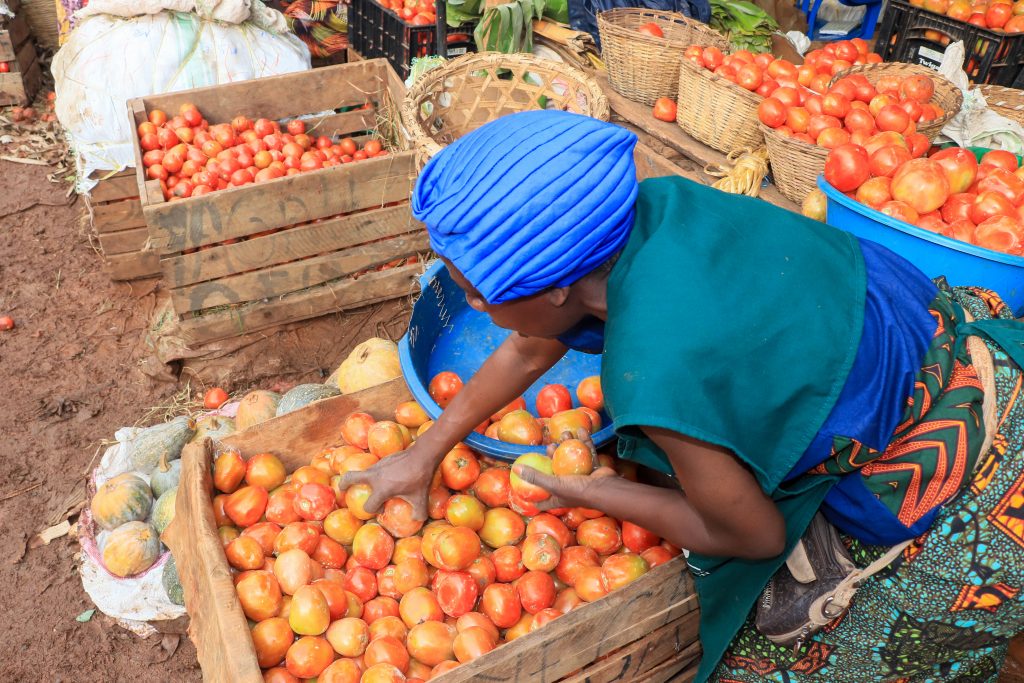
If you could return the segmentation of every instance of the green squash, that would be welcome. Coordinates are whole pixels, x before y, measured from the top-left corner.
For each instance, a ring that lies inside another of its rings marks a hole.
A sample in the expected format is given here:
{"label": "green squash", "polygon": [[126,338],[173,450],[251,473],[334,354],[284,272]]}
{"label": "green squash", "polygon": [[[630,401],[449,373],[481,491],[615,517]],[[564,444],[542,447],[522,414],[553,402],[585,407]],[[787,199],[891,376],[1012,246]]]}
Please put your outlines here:
{"label": "green squash", "polygon": [[90,510],[93,519],[101,528],[109,530],[134,521],[139,522],[146,519],[153,503],[150,487],[142,478],[132,473],[125,473],[109,480],[100,486],[90,502]]}
{"label": "green squash", "polygon": [[174,518],[177,487],[174,487],[163,493],[157,500],[153,507],[152,522],[158,533],[161,535]]}
{"label": "green squash", "polygon": [[176,605],[184,606],[183,591],[173,554],[167,558],[162,573],[162,584],[170,602]]}
{"label": "green squash", "polygon": [[283,395],[277,407],[276,416],[281,416],[299,409],[319,400],[340,395],[340,391],[334,386],[323,384],[302,384],[295,387]]}
{"label": "green squash", "polygon": [[132,468],[149,476],[164,458],[169,462],[180,458],[182,448],[193,437],[195,430],[194,422],[188,416],[180,416],[170,421],[144,429],[131,439],[129,445],[131,449]]}
{"label": "green squash", "polygon": [[150,485],[154,497],[158,499],[167,491],[178,486],[180,478],[181,460],[174,460],[169,462],[165,459],[161,459],[160,463],[150,476]]}
{"label": "green squash", "polygon": [[217,440],[230,435],[236,431],[235,421],[231,418],[218,415],[207,415],[196,421],[196,432],[189,443],[196,443],[200,442],[207,437]]}

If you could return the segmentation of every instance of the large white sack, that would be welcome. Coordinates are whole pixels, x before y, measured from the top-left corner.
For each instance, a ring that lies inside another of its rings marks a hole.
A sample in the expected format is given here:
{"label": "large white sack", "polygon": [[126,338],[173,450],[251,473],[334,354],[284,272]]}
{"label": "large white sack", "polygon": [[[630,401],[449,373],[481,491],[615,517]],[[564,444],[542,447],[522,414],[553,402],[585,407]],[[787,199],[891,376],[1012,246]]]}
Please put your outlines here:
{"label": "large white sack", "polygon": [[87,178],[95,170],[117,171],[134,164],[133,144],[135,132],[126,107],[128,99],[310,69],[310,54],[306,46],[292,33],[274,34],[247,23],[235,25],[206,21],[191,13],[163,12],[127,19],[104,15],[87,17],[76,27],[55,57],[51,68],[55,79],[57,117],[68,134],[78,162],[79,191],[86,192],[95,184]]}

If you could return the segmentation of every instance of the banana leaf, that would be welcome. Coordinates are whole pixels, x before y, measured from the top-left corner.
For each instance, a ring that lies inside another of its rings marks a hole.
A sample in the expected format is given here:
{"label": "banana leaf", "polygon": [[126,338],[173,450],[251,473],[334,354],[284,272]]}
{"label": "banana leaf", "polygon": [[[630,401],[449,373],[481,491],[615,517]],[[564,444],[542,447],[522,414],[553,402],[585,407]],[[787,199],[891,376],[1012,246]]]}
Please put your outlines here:
{"label": "banana leaf", "polygon": [[532,34],[532,23],[534,19],[542,17],[545,0],[515,0],[507,3],[485,9],[483,16],[473,32],[478,51],[495,51],[507,53],[532,52],[533,47]]}
{"label": "banana leaf", "polygon": [[734,49],[745,49],[755,52],[768,52],[771,48],[771,37],[779,28],[777,21],[759,7],[746,0],[710,0],[712,12],[711,26],[726,35]]}
{"label": "banana leaf", "polygon": [[448,25],[452,27],[457,27],[465,23],[478,21],[483,11],[483,0],[446,0],[446,20]]}

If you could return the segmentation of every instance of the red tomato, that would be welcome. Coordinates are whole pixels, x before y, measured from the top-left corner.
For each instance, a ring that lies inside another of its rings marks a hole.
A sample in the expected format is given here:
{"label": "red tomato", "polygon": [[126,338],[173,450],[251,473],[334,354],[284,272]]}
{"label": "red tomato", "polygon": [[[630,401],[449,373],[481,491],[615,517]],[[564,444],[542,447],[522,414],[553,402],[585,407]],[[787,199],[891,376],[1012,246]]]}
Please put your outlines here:
{"label": "red tomato", "polygon": [[761,102],[758,107],[758,116],[760,121],[771,128],[777,128],[785,123],[787,118],[787,109],[785,104],[774,97],[768,97]]}
{"label": "red tomato", "polygon": [[1020,249],[1021,238],[1024,234],[1024,226],[1015,218],[1004,216],[994,216],[977,225],[974,235],[975,242],[978,246],[1005,253],[1015,253]]}
{"label": "red tomato", "polygon": [[527,535],[538,534],[547,534],[556,540],[560,548],[567,548],[575,543],[575,535],[559,518],[549,513],[541,513],[531,519],[526,528]]}
{"label": "red tomato", "polygon": [[472,486],[473,495],[490,508],[507,506],[511,490],[510,479],[510,469],[506,467],[493,467],[482,471]]}
{"label": "red tomato", "polygon": [[[841,146],[830,151],[826,159],[824,175],[828,182],[842,192],[849,192],[854,190],[862,184],[870,175],[869,160],[866,150],[859,146],[850,144]],[[854,110],[848,117],[858,113]]]}
{"label": "red tomato", "polygon": [[461,379],[455,373],[444,371],[437,374],[430,382],[428,389],[431,396],[440,407],[445,408],[459,391],[462,389],[463,383]]}
{"label": "red tomato", "polygon": [[910,117],[904,109],[897,105],[885,105],[879,112],[876,118],[876,123],[879,130],[888,131],[902,132],[907,129],[910,123]]}
{"label": "red tomato", "polygon": [[892,200],[891,191],[891,178],[883,176],[877,176],[866,181],[856,190],[856,200],[874,209],[878,209],[887,202]]}
{"label": "red tomato", "polygon": [[447,572],[440,580],[434,590],[439,605],[444,613],[450,617],[459,617],[473,610],[478,596],[479,587],[473,576],[466,571]]}
{"label": "red tomato", "polygon": [[617,523],[609,517],[600,517],[600,518],[588,520],[580,525],[576,533],[579,544],[593,549],[600,555],[608,555],[618,550],[622,544],[621,533]]}
{"label": "red tomato", "polygon": [[982,157],[980,165],[993,165],[1004,169],[1012,173],[1018,169],[1017,157],[1010,152],[1003,150],[990,150]]}
{"label": "red tomato", "polygon": [[347,571],[343,582],[346,590],[352,593],[360,600],[365,603],[377,596],[378,592],[377,587],[376,574],[371,569],[359,566]]}
{"label": "red tomato", "polygon": [[882,213],[901,221],[916,225],[919,219],[919,213],[904,202],[896,200],[892,200],[882,205],[878,210]]}
{"label": "red tomato", "polygon": [[872,175],[891,178],[895,174],[898,169],[911,160],[911,156],[909,151],[903,147],[895,145],[888,145],[874,151],[869,158],[869,168]]}
{"label": "red tomato", "polygon": [[553,605],[557,591],[552,577],[544,571],[528,571],[515,583],[515,590],[524,609],[531,614],[535,614]]}
{"label": "red tomato", "polygon": [[263,515],[268,501],[267,491],[261,487],[245,486],[231,493],[225,504],[225,512],[237,526],[242,527],[250,526],[258,522]]}
{"label": "red tomato", "polygon": [[443,481],[446,486],[457,491],[463,491],[469,489],[476,481],[480,474],[480,467],[475,455],[468,448],[461,446],[455,446],[445,457],[442,461],[440,469]]}
{"label": "red tomato", "polygon": [[955,194],[966,192],[974,182],[978,172],[978,163],[974,154],[968,150],[958,147],[953,147],[941,151],[928,158],[938,163],[942,168],[950,187],[950,193]]}
{"label": "red tomato", "polygon": [[669,98],[665,97],[661,97],[656,100],[653,109],[653,116],[657,119],[668,122],[675,122],[677,113],[677,106],[676,102]]}
{"label": "red tomato", "polygon": [[659,536],[629,521],[622,521],[622,535],[623,545],[631,551],[638,554],[650,548],[658,545],[661,540]]}
{"label": "red tomato", "polygon": [[641,556],[648,564],[652,569],[671,560],[673,556],[667,549],[659,545],[648,549],[642,552]]}
{"label": "red tomato", "polygon": [[969,215],[970,220],[977,225],[992,217],[1000,215],[1015,218],[1017,214],[1014,206],[1004,195],[991,191],[986,191],[978,194],[970,210]]}
{"label": "red tomato", "polygon": [[602,571],[609,591],[616,590],[625,586],[639,578],[649,570],[649,565],[640,555],[631,553],[617,553],[606,559],[602,565]]}
{"label": "red tomato", "polygon": [[555,384],[544,386],[537,395],[536,404],[537,413],[540,417],[549,418],[555,414],[573,408],[571,395],[565,385]]}
{"label": "red tomato", "polygon": [[891,192],[894,199],[908,204],[919,214],[925,214],[940,208],[945,202],[950,193],[949,184],[941,166],[936,162],[929,159],[914,159],[902,165],[892,177]]}
{"label": "red tomato", "polygon": [[395,543],[390,534],[381,526],[377,524],[363,524],[356,533],[352,545],[352,556],[361,566],[376,570],[382,569],[389,564],[394,551]]}
{"label": "red tomato", "polygon": [[739,86],[751,91],[755,90],[763,83],[763,71],[761,67],[755,64],[748,64],[741,67],[737,72],[736,77],[736,81]]}
{"label": "red tomato", "polygon": [[660,38],[664,38],[664,33],[657,23],[653,22],[649,22],[639,26],[636,30],[640,33],[653,37]]}
{"label": "red tomato", "polygon": [[[509,584],[497,583],[489,586],[484,590],[481,600],[481,610],[498,628],[509,628],[515,625],[521,617],[522,607],[516,588]],[[536,597],[531,593],[530,598]]]}
{"label": "red tomato", "polygon": [[319,483],[306,483],[299,488],[294,501],[295,512],[302,518],[307,520],[322,521],[332,511],[337,507],[337,500],[334,492],[329,486]]}
{"label": "red tomato", "polygon": [[944,221],[950,224],[960,220],[970,220],[970,210],[977,196],[975,193],[957,193],[951,195],[941,209],[941,214]]}

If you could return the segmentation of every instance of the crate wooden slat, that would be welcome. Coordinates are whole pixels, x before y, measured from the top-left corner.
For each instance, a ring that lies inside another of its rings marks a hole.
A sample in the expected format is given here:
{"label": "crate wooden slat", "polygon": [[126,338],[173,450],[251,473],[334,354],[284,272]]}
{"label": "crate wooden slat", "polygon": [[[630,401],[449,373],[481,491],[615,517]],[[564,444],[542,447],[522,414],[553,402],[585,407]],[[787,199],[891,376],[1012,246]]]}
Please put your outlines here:
{"label": "crate wooden slat", "polygon": [[160,275],[159,254],[147,246],[149,236],[138,195],[138,186],[134,169],[127,169],[112,175],[106,171],[96,171],[93,176],[98,182],[86,198],[86,203],[90,212],[92,224],[98,238],[108,273],[113,280],[132,280]]}
{"label": "crate wooden slat", "polygon": [[37,57],[36,49],[29,32],[28,25],[23,16],[19,14],[5,24],[0,30],[0,62],[9,62],[10,72],[0,74],[0,106],[30,104],[41,86],[42,74]]}
{"label": "crate wooden slat", "polygon": [[[625,587],[560,617],[541,628],[438,677],[437,683],[479,682],[484,683],[657,683],[692,680],[700,655],[698,636],[699,609],[691,576],[681,555]],[[261,683],[262,678],[246,621],[235,593],[230,570],[218,538],[211,501],[213,444],[188,444],[182,454],[182,471],[175,517],[163,538],[175,555],[191,621],[189,634],[195,644],[205,680]],[[313,455],[341,442],[337,426],[350,413],[358,410],[383,420],[393,415],[393,405],[411,396],[401,378],[364,391],[323,400],[225,439],[220,446],[237,450],[245,459],[263,451],[277,454],[290,472],[307,463]]]}
{"label": "crate wooden slat", "polygon": [[136,99],[127,104],[136,125],[144,121],[153,108],[175,113],[183,102],[195,104],[210,123],[228,122],[238,115],[282,121],[303,115],[308,134],[367,141],[367,132],[380,128],[401,149],[385,156],[185,199],[165,201],[159,182],[146,179],[139,149],[136,144],[137,188],[151,248],[160,255],[161,271],[183,331],[192,341],[207,342],[414,293],[419,267],[393,267],[430,248],[423,227],[412,218],[408,203],[417,173],[414,153],[394,137],[395,106],[404,96],[404,86],[386,60],[371,60],[310,71]]}

